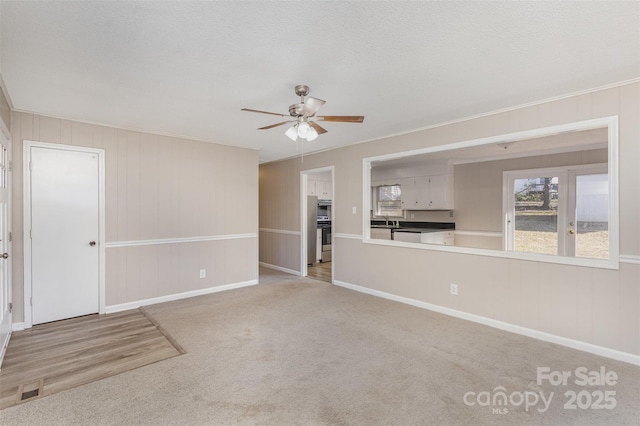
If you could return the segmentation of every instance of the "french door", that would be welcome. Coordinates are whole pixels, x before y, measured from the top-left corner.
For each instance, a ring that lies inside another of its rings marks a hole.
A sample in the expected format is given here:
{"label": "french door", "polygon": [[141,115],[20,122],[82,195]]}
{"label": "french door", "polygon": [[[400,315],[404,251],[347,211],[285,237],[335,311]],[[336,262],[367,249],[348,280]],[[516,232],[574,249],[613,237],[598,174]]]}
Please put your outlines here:
{"label": "french door", "polygon": [[606,164],[590,165],[504,172],[505,190],[505,235],[505,250],[518,252],[602,259],[609,259],[609,184]]}

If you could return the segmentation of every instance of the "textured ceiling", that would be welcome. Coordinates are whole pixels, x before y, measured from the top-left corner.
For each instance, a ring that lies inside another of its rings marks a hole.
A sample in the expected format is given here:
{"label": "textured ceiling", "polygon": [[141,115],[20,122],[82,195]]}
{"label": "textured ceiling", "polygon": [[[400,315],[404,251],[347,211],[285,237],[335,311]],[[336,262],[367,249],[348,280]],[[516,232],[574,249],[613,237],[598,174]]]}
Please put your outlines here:
{"label": "textured ceiling", "polygon": [[282,120],[278,117],[239,111],[244,107],[284,113],[297,100],[292,87],[301,83],[311,86],[311,95],[328,101],[320,110],[321,115],[366,115],[364,124],[323,123],[329,132],[304,145],[307,152],[356,143],[464,117],[640,77],[640,2],[397,2],[276,2],[272,1],[218,2],[72,2],[0,1],[0,71],[15,109],[70,119],[259,149],[261,162],[295,156],[299,148],[284,135],[285,127],[261,131],[255,129]]}

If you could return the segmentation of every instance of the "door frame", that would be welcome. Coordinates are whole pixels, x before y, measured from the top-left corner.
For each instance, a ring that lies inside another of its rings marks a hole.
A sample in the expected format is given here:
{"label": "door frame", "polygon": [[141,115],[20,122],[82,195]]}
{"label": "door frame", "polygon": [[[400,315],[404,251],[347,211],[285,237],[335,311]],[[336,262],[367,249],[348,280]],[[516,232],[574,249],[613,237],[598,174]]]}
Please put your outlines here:
{"label": "door frame", "polygon": [[[515,204],[514,195],[514,180],[547,176],[558,176],[558,207],[557,216],[558,250],[557,257],[570,257],[575,258],[575,239],[567,236],[570,221],[575,221],[575,180],[578,175],[593,173],[607,173],[611,181],[607,163],[591,163],[587,164],[561,166],[533,169],[503,171],[503,250],[514,252],[514,237],[515,225],[514,208]],[[613,246],[617,245],[617,241],[612,242],[611,232],[609,238],[609,257],[607,261],[612,261]],[[611,224],[612,209],[611,204],[612,194],[608,193],[610,201],[608,206],[609,224]],[[607,189],[611,190],[610,183]]]}
{"label": "door frame", "polygon": [[307,234],[306,230],[307,206],[307,194],[308,190],[307,185],[309,175],[328,172],[331,172],[332,196],[331,216],[332,236],[331,252],[332,258],[332,282],[334,275],[334,250],[333,237],[335,230],[334,217],[335,219],[335,197],[335,167],[332,165],[319,168],[304,170],[300,171],[300,231],[300,260],[301,264],[300,269],[301,276],[305,277],[308,275],[307,254]]}
{"label": "door frame", "polygon": [[[12,164],[13,152],[12,139],[9,131],[0,119],[0,137],[6,145],[7,149],[7,162],[5,165],[7,173],[6,173],[8,197],[7,206],[7,212],[8,234],[12,233],[12,215],[13,195],[12,186],[13,180],[12,175]],[[11,303],[12,308],[9,311],[9,329],[5,341],[0,341],[0,368],[13,332],[13,291],[12,258],[13,254],[12,247],[12,238],[9,236],[7,244],[7,253],[9,253],[9,259],[7,263],[7,298],[6,303]],[[0,307],[1,310],[5,307]]]}
{"label": "door frame", "polygon": [[32,327],[33,318],[31,302],[32,292],[32,264],[31,251],[32,247],[30,234],[31,212],[31,175],[30,171],[31,155],[31,148],[41,148],[97,154],[98,158],[98,201],[99,205],[98,212],[98,256],[99,314],[106,314],[105,291],[105,187],[105,150],[102,149],[25,140],[23,147],[23,230],[24,252],[24,329]]}

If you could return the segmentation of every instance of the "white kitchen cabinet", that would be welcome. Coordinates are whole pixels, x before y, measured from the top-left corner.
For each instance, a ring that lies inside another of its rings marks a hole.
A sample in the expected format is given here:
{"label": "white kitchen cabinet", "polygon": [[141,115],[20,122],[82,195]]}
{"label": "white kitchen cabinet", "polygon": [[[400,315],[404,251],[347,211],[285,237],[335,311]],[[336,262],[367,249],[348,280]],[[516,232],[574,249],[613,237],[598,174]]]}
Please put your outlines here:
{"label": "white kitchen cabinet", "polygon": [[321,200],[332,200],[333,196],[332,189],[332,185],[331,181],[325,181],[307,180],[307,195],[317,196]]}
{"label": "white kitchen cabinet", "polygon": [[332,189],[332,181],[316,181],[316,192],[319,199],[326,200],[332,200],[333,196]]}
{"label": "white kitchen cabinet", "polygon": [[453,174],[443,174],[422,177],[406,178],[400,180],[402,196],[402,203],[403,209],[410,210],[444,210],[453,209]]}
{"label": "white kitchen cabinet", "polygon": [[317,196],[316,187],[316,182],[312,180],[308,180],[307,183],[307,195],[310,196]]}
{"label": "white kitchen cabinet", "polygon": [[428,209],[453,209],[453,174],[443,174],[441,175],[433,175],[427,177],[428,191]]}
{"label": "white kitchen cabinet", "polygon": [[454,245],[455,241],[454,234],[456,232],[447,230],[448,231],[443,231],[423,233],[420,234],[420,242],[423,243],[433,244],[448,245]]}
{"label": "white kitchen cabinet", "polygon": [[401,232],[395,231],[393,237],[395,241],[398,241],[407,242],[420,243],[421,241],[421,233],[409,232]]}
{"label": "white kitchen cabinet", "polygon": [[417,192],[418,186],[416,183],[416,178],[404,178],[402,179],[398,179],[398,183],[400,184],[401,192],[401,200],[402,208],[406,210],[416,210],[416,203],[418,196]]}
{"label": "white kitchen cabinet", "polygon": [[387,228],[371,228],[370,231],[370,235],[372,239],[380,239],[391,240],[391,229]]}
{"label": "white kitchen cabinet", "polygon": [[394,240],[399,241],[428,244],[451,245],[455,245],[454,231],[450,230],[435,231],[431,230],[423,232],[410,232],[394,231]]}

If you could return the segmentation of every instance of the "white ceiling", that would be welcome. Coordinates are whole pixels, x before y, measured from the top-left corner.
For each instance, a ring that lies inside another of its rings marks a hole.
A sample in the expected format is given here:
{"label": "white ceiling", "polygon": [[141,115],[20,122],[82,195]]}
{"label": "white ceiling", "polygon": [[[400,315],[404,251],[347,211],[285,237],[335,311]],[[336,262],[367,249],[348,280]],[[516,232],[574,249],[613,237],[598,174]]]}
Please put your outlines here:
{"label": "white ceiling", "polygon": [[303,147],[308,152],[366,141],[451,120],[640,77],[640,2],[456,2],[444,1],[348,2],[344,1],[286,2],[267,1],[163,2],[89,2],[0,1],[0,71],[15,110],[258,149],[261,162],[295,156],[299,148],[284,135],[285,127],[259,131],[255,129],[283,120],[278,117],[239,111],[242,107],[285,113],[297,99],[292,88],[300,83],[311,86],[311,95],[328,101],[318,113],[322,115],[366,115],[364,123],[322,123],[329,132]]}

